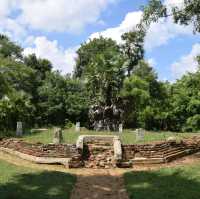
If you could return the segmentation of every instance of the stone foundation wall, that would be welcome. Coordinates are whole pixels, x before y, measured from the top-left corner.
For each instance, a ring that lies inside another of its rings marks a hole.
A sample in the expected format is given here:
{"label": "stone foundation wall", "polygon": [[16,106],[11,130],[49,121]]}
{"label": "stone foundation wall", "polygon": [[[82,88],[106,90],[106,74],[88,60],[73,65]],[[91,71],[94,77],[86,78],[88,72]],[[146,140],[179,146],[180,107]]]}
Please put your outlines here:
{"label": "stone foundation wall", "polygon": [[20,152],[20,153],[36,157],[45,158],[53,158],[63,160],[67,158],[70,160],[69,163],[69,167],[80,167],[82,164],[82,157],[75,145],[63,144],[45,144],[38,143],[34,144],[28,143],[18,139],[4,139],[0,141],[0,147],[10,149],[14,151]]}
{"label": "stone foundation wall", "polygon": [[131,167],[138,163],[141,164],[145,164],[164,163],[181,157],[190,154],[200,151],[200,138],[196,137],[189,139],[185,139],[179,142],[174,141],[162,142],[147,144],[120,145],[120,141],[116,136],[107,138],[104,141],[103,137],[99,137],[95,140],[95,136],[87,136],[85,142],[83,137],[76,143],[79,143],[75,145],[63,144],[46,144],[46,145],[39,143],[33,144],[24,142],[18,139],[6,139],[0,140],[0,149],[6,151],[13,151],[15,155],[18,153],[21,158],[23,153],[28,159],[37,163],[60,163],[66,165],[70,168],[84,167],[89,168],[113,168],[118,166],[121,167]]}
{"label": "stone foundation wall", "polygon": [[163,162],[167,162],[173,159],[174,158],[175,159],[188,154],[193,153],[200,151],[200,138],[193,138],[191,139],[185,139],[179,142],[172,141],[166,142],[160,142],[152,144],[144,144],[126,145],[122,145],[122,152],[123,156],[122,157],[122,161],[133,161],[133,164],[140,160],[144,160],[140,163],[145,163],[144,159],[148,160],[146,162],[151,159],[150,163],[153,163],[152,160],[155,160],[155,164],[160,158],[160,163]]}

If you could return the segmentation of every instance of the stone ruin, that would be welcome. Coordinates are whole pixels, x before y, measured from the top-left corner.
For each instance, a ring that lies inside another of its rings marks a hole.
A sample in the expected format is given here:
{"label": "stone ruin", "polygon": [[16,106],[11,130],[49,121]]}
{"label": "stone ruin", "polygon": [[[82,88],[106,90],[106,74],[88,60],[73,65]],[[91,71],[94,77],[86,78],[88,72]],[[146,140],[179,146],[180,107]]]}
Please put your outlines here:
{"label": "stone ruin", "polygon": [[113,104],[109,106],[103,105],[94,105],[90,107],[89,114],[90,128],[94,129],[96,131],[119,131],[120,124],[124,123],[123,122],[123,114],[124,112],[122,108],[121,107],[114,104]]}
{"label": "stone ruin", "polygon": [[39,143],[33,144],[25,142],[19,139],[0,139],[0,152],[10,153],[8,154],[13,155],[26,160],[41,164],[61,164],[68,168],[83,168],[81,167],[90,168],[104,168],[106,169],[119,167],[122,168],[130,168],[137,164],[141,165],[150,164],[161,164],[166,163],[179,158],[192,154],[197,154],[200,150],[200,137],[195,137],[179,141],[173,140],[143,144],[122,144],[118,136],[94,135],[83,135],[78,138],[76,145],[64,144],[46,144],[46,145]]}
{"label": "stone ruin", "polygon": [[63,137],[61,128],[54,128],[53,140],[53,144],[61,144],[63,141]]}
{"label": "stone ruin", "polygon": [[20,122],[17,122],[16,132],[16,136],[20,137],[21,136],[23,135],[23,129],[22,122],[18,121]]}

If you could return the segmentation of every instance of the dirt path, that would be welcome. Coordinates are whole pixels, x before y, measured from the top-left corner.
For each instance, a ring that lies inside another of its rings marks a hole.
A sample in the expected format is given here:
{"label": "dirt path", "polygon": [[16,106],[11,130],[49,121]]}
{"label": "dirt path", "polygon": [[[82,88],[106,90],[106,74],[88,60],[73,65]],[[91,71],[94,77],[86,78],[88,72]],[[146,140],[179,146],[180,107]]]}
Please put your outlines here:
{"label": "dirt path", "polygon": [[76,184],[75,188],[72,193],[71,198],[72,199],[128,199],[128,196],[126,191],[124,187],[124,184],[122,174],[119,170],[91,170],[89,171],[84,171],[83,174],[78,175],[77,183]]}

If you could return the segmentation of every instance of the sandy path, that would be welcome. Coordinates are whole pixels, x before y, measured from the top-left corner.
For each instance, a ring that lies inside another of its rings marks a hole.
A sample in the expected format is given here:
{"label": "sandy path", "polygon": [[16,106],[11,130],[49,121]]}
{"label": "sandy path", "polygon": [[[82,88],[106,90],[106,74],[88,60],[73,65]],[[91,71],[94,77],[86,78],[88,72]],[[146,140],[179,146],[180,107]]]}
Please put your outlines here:
{"label": "sandy path", "polygon": [[128,199],[128,196],[126,191],[124,187],[124,184],[122,174],[117,170],[92,170],[88,171],[84,171],[84,173],[78,176],[77,182],[75,188],[72,193],[71,198],[72,199]]}

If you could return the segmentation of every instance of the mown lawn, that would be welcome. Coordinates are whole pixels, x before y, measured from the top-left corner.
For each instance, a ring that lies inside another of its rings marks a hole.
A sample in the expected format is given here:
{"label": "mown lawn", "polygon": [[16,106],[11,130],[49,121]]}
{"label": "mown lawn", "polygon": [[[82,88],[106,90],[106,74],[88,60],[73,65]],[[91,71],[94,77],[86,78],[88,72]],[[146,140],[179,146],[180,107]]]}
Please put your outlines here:
{"label": "mown lawn", "polygon": [[[76,141],[79,135],[89,134],[104,135],[118,135],[122,138],[121,139],[124,144],[132,144],[137,143],[136,140],[136,136],[134,132],[134,131],[129,130],[125,130],[122,134],[110,132],[98,132],[86,130],[82,130],[80,133],[76,133],[73,128],[68,130],[64,130],[63,136],[64,138],[64,142],[67,143],[71,144],[76,143]],[[144,141],[141,142],[141,143],[145,142],[144,143],[153,141],[157,141],[166,140],[168,137],[175,136],[179,139],[184,138],[195,136],[197,135],[200,136],[200,133],[182,133],[162,132],[146,132],[145,134]],[[50,129],[46,131],[37,131],[30,134],[24,135],[23,139],[26,141],[30,142],[34,142],[51,143],[53,139],[53,129]]]}
{"label": "mown lawn", "polygon": [[10,164],[0,160],[0,198],[3,199],[70,199],[70,193],[75,183],[76,179],[75,177],[69,174],[60,172],[50,171],[43,171],[43,172],[16,166]]}
{"label": "mown lawn", "polygon": [[200,163],[192,166],[186,166],[175,168],[167,168],[161,169],[157,171],[141,171],[129,172],[124,175],[125,181],[125,185],[129,194],[130,199],[147,199],[145,198],[152,199],[200,199]]}

